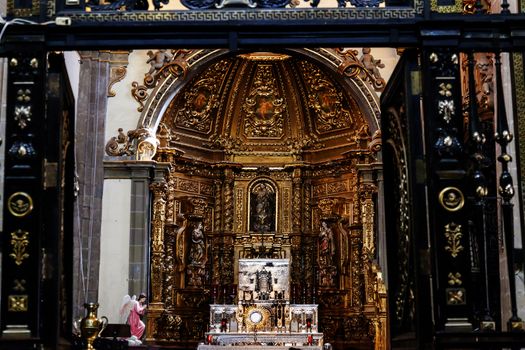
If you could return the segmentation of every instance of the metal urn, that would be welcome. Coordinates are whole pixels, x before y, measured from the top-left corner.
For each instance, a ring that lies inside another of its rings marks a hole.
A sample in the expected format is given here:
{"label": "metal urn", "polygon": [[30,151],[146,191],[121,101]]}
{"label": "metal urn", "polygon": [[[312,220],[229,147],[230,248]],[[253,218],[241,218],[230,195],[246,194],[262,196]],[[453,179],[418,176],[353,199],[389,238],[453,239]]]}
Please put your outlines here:
{"label": "metal urn", "polygon": [[83,305],[86,308],[87,314],[80,322],[80,330],[82,339],[86,339],[86,348],[84,349],[92,350],[94,349],[93,344],[94,341],[104,329],[108,325],[108,320],[106,316],[102,316],[99,320],[97,317],[97,310],[100,304],[96,303],[87,303]]}

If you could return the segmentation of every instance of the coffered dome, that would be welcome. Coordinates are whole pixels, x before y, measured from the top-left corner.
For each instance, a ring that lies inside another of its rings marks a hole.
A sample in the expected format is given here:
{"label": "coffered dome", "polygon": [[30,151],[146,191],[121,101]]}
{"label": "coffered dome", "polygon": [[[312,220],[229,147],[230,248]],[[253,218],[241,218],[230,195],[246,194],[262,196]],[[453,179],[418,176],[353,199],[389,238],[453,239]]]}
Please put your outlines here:
{"label": "coffered dome", "polygon": [[170,102],[162,118],[161,128],[167,128],[176,138],[170,144],[185,152],[186,156],[211,161],[225,160],[257,164],[278,164],[299,160],[315,162],[338,158],[345,152],[363,146],[369,138],[369,129],[358,100],[344,84],[341,76],[325,68],[309,58],[277,53],[258,52],[227,57],[209,65],[189,81]]}

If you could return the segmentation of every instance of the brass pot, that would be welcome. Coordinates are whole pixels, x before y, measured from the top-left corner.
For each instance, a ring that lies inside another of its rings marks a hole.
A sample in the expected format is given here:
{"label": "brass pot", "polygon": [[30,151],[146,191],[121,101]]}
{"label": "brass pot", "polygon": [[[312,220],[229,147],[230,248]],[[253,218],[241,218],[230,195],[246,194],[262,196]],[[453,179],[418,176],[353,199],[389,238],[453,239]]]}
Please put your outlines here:
{"label": "brass pot", "polygon": [[82,339],[86,339],[86,349],[90,350],[94,350],[93,343],[94,341],[104,329],[108,325],[108,320],[106,316],[102,316],[100,320],[97,317],[97,310],[100,304],[96,303],[88,303],[84,304],[85,309],[86,307],[87,315],[80,321],[80,330]]}

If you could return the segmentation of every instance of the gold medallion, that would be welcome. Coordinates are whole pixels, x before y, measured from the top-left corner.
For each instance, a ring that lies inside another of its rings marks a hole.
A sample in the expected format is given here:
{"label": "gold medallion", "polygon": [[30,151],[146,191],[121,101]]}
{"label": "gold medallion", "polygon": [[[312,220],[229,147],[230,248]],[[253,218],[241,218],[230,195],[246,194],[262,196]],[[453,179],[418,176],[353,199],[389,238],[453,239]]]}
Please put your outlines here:
{"label": "gold medallion", "polygon": [[33,202],[31,197],[27,193],[23,192],[14,192],[8,199],[7,203],[9,212],[14,216],[19,217],[24,217],[30,213],[33,209]]}
{"label": "gold medallion", "polygon": [[447,187],[440,191],[438,199],[441,206],[446,210],[452,212],[460,210],[464,205],[464,197],[462,192],[458,188],[454,187]]}

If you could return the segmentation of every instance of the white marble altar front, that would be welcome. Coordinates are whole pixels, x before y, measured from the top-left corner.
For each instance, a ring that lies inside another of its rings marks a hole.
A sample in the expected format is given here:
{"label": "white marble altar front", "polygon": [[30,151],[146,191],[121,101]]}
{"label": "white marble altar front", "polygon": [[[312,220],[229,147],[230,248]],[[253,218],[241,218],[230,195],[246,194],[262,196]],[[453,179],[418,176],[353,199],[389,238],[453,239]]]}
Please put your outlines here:
{"label": "white marble altar front", "polygon": [[213,349],[218,346],[236,346],[243,349],[285,349],[306,347],[310,349],[321,349],[323,345],[323,334],[318,332],[318,304],[290,304],[289,277],[289,261],[285,259],[240,259],[238,280],[239,286],[236,296],[237,304],[210,304],[210,320],[209,331],[206,335],[206,344],[199,346],[199,350]]}

